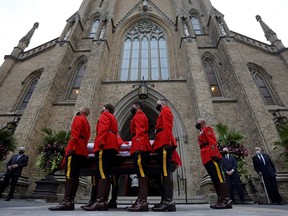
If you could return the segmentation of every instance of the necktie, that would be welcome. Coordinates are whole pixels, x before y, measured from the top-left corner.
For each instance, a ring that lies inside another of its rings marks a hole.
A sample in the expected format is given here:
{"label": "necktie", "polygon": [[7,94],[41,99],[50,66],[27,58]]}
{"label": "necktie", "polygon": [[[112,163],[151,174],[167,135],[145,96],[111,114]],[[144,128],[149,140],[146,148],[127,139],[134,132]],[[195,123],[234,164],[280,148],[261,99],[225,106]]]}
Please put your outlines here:
{"label": "necktie", "polygon": [[258,157],[263,163],[265,166],[265,161],[261,153],[259,156],[258,154]]}
{"label": "necktie", "polygon": [[261,158],[265,166],[265,161],[263,155],[261,153]]}

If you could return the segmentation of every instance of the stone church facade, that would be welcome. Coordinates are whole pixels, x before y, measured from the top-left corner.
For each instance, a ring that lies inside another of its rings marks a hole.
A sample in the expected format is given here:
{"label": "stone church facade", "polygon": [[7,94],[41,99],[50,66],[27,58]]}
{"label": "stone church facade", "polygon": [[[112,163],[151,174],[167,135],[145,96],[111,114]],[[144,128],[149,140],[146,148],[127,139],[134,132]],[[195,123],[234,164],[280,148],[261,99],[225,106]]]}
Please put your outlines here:
{"label": "stone church facade", "polygon": [[[41,177],[35,165],[37,146],[41,137],[41,128],[48,127],[57,130],[63,129],[68,131],[73,117],[78,109],[83,106],[89,107],[91,111],[89,118],[92,130],[91,143],[95,136],[95,125],[104,104],[111,103],[115,105],[115,113],[119,126],[119,132],[124,140],[129,140],[129,125],[131,118],[130,109],[133,102],[139,100],[139,91],[148,88],[148,98],[142,99],[151,129],[151,139],[153,139],[153,129],[158,114],[155,108],[156,101],[160,98],[167,98],[174,115],[174,124],[173,131],[178,143],[178,150],[184,165],[174,173],[175,197],[190,197],[206,194],[200,184],[206,172],[201,163],[197,141],[198,133],[195,128],[195,120],[199,117],[205,118],[210,125],[214,126],[220,122],[244,134],[244,145],[249,149],[248,164],[252,174],[252,159],[254,147],[259,146],[273,157],[279,171],[283,170],[279,157],[279,150],[275,152],[273,142],[279,137],[272,114],[278,110],[283,116],[288,115],[288,86],[286,82],[288,78],[288,51],[270,27],[263,22],[259,15],[256,19],[262,27],[265,35],[270,44],[263,43],[230,30],[222,14],[214,8],[209,0],[127,0],[123,1],[109,0],[83,0],[79,10],[69,18],[59,38],[54,39],[33,49],[26,51],[38,23],[21,39],[10,55],[5,55],[5,60],[0,69],[0,123],[2,127],[18,115],[20,120],[14,133],[20,145],[26,147],[27,154],[31,156],[29,164],[23,175],[29,176],[29,187],[26,193],[31,193],[35,187],[34,181]],[[184,181],[180,179],[184,179],[187,185],[187,192],[185,192]],[[180,189],[176,186],[178,181]]]}

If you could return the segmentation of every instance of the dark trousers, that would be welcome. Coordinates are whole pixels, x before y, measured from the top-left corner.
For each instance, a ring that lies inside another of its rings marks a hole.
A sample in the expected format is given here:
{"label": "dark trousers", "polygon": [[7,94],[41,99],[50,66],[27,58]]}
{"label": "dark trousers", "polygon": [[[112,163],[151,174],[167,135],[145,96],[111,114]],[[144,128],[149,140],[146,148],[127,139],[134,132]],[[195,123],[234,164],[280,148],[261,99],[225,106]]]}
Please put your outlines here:
{"label": "dark trousers", "polygon": [[146,177],[147,169],[147,167],[149,160],[150,153],[148,152],[142,152],[140,153],[133,153],[132,157],[133,159],[134,166],[136,170],[138,177]]}
{"label": "dark trousers", "polygon": [[227,176],[226,174],[225,179],[226,177],[226,182],[229,188],[230,197],[235,204],[234,194],[233,193],[235,187],[236,189],[236,190],[239,196],[241,204],[245,202],[243,190],[240,179],[240,177],[235,177]]}
{"label": "dark trousers", "polygon": [[161,199],[164,200],[169,201],[173,200],[173,185],[171,169],[172,157],[172,153],[174,150],[173,148],[168,145],[166,145],[157,149],[156,151],[158,154],[158,161],[161,167],[161,180],[160,189]]}
{"label": "dark trousers", "polygon": [[211,178],[212,181],[215,187],[215,183],[217,185],[221,183],[224,183],[225,181],[225,179],[223,177],[221,168],[218,162],[216,162],[212,160],[208,162],[204,165],[204,166],[208,173]]}
{"label": "dark trousers", "polygon": [[272,203],[278,203],[282,202],[282,199],[279,193],[278,188],[276,177],[272,176],[266,176],[264,177],[263,177],[267,192]]}
{"label": "dark trousers", "polygon": [[97,167],[96,171],[97,181],[97,202],[105,205],[107,204],[105,204],[108,200],[110,189],[110,170],[111,166],[118,162],[116,160],[116,155],[117,153],[115,149],[106,149],[95,152],[96,167]]}
{"label": "dark trousers", "polygon": [[212,160],[208,162],[204,165],[212,181],[216,192],[218,197],[218,201],[216,202],[221,202],[224,200],[225,202],[229,200],[229,194],[228,187],[223,177],[221,167],[219,166],[219,162],[217,162]]}
{"label": "dark trousers", "polygon": [[119,177],[118,175],[114,175],[112,176],[111,177],[112,193],[111,197],[111,201],[112,201],[116,202],[118,195],[118,191],[119,187],[118,183]]}
{"label": "dark trousers", "polygon": [[11,179],[11,181],[10,186],[11,184],[10,191],[7,197],[10,198],[12,198],[16,187],[17,182],[20,176],[16,176],[11,174],[7,174],[6,176],[6,173],[0,189],[0,194],[1,196],[3,192],[8,185]]}
{"label": "dark trousers", "polygon": [[66,164],[65,170],[66,178],[74,178],[79,179],[80,169],[85,167],[87,162],[87,158],[85,156],[74,154],[73,154],[69,156],[66,156]]}
{"label": "dark trousers", "polygon": [[106,149],[102,150],[95,152],[96,168],[97,166],[96,173],[97,171],[96,176],[101,178],[102,179],[110,178],[110,170],[111,166],[115,164],[117,162],[116,159],[116,154],[117,154],[116,150],[112,149]]}

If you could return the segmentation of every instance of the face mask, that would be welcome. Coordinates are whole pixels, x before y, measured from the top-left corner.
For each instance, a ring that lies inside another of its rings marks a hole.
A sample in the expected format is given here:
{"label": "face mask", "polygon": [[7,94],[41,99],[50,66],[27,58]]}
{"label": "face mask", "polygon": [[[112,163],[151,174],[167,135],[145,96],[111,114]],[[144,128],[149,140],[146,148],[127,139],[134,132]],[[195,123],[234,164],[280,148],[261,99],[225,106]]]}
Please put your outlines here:
{"label": "face mask", "polygon": [[196,129],[200,130],[201,129],[201,125],[202,124],[198,123],[195,125]]}
{"label": "face mask", "polygon": [[162,107],[162,105],[161,104],[157,104],[156,106],[156,110],[160,111]]}
{"label": "face mask", "polygon": [[136,108],[134,107],[132,107],[131,110],[130,110],[133,115],[135,115],[136,112]]}
{"label": "face mask", "polygon": [[229,153],[226,151],[224,151],[223,154],[226,155]]}
{"label": "face mask", "polygon": [[255,151],[255,152],[257,155],[261,153],[260,151]]}
{"label": "face mask", "polygon": [[24,151],[20,151],[18,152],[20,155],[24,154]]}

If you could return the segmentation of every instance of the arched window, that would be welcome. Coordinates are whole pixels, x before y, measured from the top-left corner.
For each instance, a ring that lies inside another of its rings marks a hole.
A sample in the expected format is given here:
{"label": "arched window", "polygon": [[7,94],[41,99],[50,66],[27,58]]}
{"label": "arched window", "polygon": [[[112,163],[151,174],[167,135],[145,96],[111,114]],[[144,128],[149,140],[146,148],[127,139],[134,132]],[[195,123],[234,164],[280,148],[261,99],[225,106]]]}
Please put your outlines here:
{"label": "arched window", "polygon": [[97,32],[100,22],[99,19],[96,19],[93,23],[89,33],[89,38],[95,38],[95,36]]}
{"label": "arched window", "polygon": [[28,87],[26,92],[23,96],[21,101],[18,107],[17,106],[17,110],[22,111],[24,111],[25,110],[32,95],[37,84],[40,77],[41,76],[38,76],[31,80],[30,84],[29,82],[29,87]]}
{"label": "arched window", "polygon": [[252,74],[254,80],[257,86],[264,101],[266,105],[276,105],[276,103],[275,99],[274,99],[270,89],[265,79],[257,70],[253,68],[249,68],[249,69]]}
{"label": "arched window", "polygon": [[121,81],[134,80],[142,80],[143,77],[145,81],[146,80],[168,80],[169,78],[168,55],[167,50],[166,39],[164,31],[158,26],[150,21],[145,20],[138,23],[129,29],[125,36],[123,48],[122,61],[120,72],[120,77],[119,77]]}
{"label": "arched window", "polygon": [[192,26],[194,31],[195,35],[199,35],[203,34],[200,23],[197,17],[196,16],[192,16],[191,19]]}
{"label": "arched window", "polygon": [[76,100],[78,96],[80,89],[81,82],[85,72],[86,66],[85,62],[82,62],[77,66],[76,71],[75,78],[74,78],[68,98],[68,100]]}
{"label": "arched window", "polygon": [[213,97],[218,97],[222,96],[221,90],[218,79],[215,67],[213,63],[210,59],[205,59],[204,61],[204,65],[207,75],[210,86],[211,93]]}

